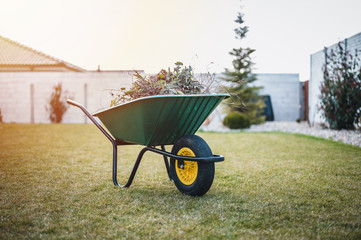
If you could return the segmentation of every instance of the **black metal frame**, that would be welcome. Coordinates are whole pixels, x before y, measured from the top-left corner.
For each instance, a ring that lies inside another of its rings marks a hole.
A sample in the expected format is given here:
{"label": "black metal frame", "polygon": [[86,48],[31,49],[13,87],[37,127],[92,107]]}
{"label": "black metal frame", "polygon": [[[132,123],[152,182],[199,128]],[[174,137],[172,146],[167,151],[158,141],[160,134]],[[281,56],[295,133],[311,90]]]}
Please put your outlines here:
{"label": "black metal frame", "polygon": [[211,157],[195,157],[181,156],[175,155],[166,151],[164,145],[161,145],[161,149],[158,149],[154,146],[147,146],[142,149],[139,153],[131,173],[126,184],[124,185],[120,185],[117,180],[117,147],[120,145],[134,145],[134,143],[130,143],[122,140],[118,140],[113,138],[95,119],[87,110],[84,106],[72,100],[68,99],[67,102],[69,104],[77,107],[81,109],[86,115],[98,128],[108,139],[112,143],[113,147],[113,181],[114,185],[122,188],[126,188],[130,186],[135,176],[143,156],[145,152],[150,151],[162,155],[164,159],[165,164],[169,179],[173,181],[170,171],[170,167],[168,157],[173,159],[190,161],[205,162],[219,162],[224,161],[224,157],[221,155],[214,155]]}

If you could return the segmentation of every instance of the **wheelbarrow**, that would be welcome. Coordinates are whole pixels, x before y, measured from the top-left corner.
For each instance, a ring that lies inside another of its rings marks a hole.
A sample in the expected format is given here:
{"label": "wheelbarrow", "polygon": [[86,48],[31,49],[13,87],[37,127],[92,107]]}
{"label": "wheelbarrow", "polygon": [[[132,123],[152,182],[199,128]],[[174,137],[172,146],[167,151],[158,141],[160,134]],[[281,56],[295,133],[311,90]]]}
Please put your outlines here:
{"label": "wheelbarrow", "polygon": [[[140,98],[120,105],[96,112],[92,115],[84,106],[72,100],[67,100],[68,104],[74,105],[82,110],[86,115],[112,143],[113,147],[113,182],[115,186],[125,188],[131,185],[143,156],[145,152],[150,151],[162,155],[164,160],[169,179],[174,182],[179,191],[185,194],[193,196],[200,196],[205,194],[209,189],[213,183],[215,167],[213,163],[224,161],[223,155],[214,155],[208,145],[201,137],[194,135],[201,125],[223,99],[228,98],[229,94],[204,94],[202,95],[160,95]],[[120,185],[117,180],[117,147],[120,145],[131,145],[134,144],[146,146],[140,151],[128,180],[125,185]],[[171,152],[165,151],[165,145],[173,145]],[[94,117],[98,118],[105,128],[97,121]]]}

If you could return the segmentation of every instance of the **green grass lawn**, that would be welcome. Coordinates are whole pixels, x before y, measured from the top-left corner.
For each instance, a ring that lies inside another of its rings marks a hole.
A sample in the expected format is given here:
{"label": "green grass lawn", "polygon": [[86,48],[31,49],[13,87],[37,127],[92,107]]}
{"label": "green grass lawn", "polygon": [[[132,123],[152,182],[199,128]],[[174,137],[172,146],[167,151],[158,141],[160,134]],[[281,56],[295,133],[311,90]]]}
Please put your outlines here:
{"label": "green grass lawn", "polygon": [[[276,133],[200,133],[210,146],[214,153],[225,155],[226,161],[216,164],[215,180],[209,192],[202,197],[196,198],[182,195],[168,179],[162,157],[153,153],[146,153],[132,186],[128,189],[115,188],[112,182],[112,144],[92,125],[39,125],[1,124],[0,129],[0,239],[114,239],[118,238],[131,239],[240,239],[245,238],[258,239],[361,239],[361,148],[321,139],[299,135]],[[141,146],[124,146],[118,148],[119,158],[119,181],[124,184]]]}

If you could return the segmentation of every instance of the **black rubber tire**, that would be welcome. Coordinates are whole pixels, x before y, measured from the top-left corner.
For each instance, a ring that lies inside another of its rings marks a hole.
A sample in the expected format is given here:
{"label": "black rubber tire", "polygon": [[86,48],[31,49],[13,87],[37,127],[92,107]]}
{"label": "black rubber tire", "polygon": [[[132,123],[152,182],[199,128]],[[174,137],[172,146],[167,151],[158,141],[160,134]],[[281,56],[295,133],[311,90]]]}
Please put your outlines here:
{"label": "black rubber tire", "polygon": [[[185,194],[192,196],[201,196],[205,194],[210,188],[213,182],[214,176],[215,171],[214,162],[204,163],[206,162],[198,162],[198,173],[194,182],[190,185],[186,185],[182,183],[178,177],[176,170],[176,163],[175,159],[170,159],[170,171],[174,182],[179,191]],[[177,140],[172,149],[172,154],[177,155],[180,149],[185,148],[185,147],[191,149],[196,157],[209,157],[213,156],[212,152],[208,145],[201,137],[194,135],[186,135]]]}

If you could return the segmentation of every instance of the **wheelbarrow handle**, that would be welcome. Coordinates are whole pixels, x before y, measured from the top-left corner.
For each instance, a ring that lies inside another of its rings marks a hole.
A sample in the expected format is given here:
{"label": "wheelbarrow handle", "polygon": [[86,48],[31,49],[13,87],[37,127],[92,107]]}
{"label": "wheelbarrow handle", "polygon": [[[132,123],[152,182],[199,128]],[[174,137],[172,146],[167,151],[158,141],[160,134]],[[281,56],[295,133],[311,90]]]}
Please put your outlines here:
{"label": "wheelbarrow handle", "polygon": [[126,143],[122,142],[118,142],[100,125],[84,106],[70,99],[67,99],[67,103],[76,107],[80,108],[86,115],[99,129],[111,142],[113,146],[113,182],[115,186],[122,187],[128,187],[130,186],[132,182],[142,157],[138,157],[137,161],[128,180],[128,182],[124,185],[120,185],[117,180],[117,145],[121,145]]}
{"label": "wheelbarrow handle", "polygon": [[67,103],[71,105],[75,106],[81,109],[86,115],[99,129],[113,144],[114,146],[115,142],[115,141],[113,137],[101,126],[89,112],[83,105],[74,101],[70,99],[67,99]]}
{"label": "wheelbarrow handle", "polygon": [[85,108],[82,104],[78,103],[71,99],[67,99],[66,102],[71,105],[81,108],[84,108],[85,110]]}

